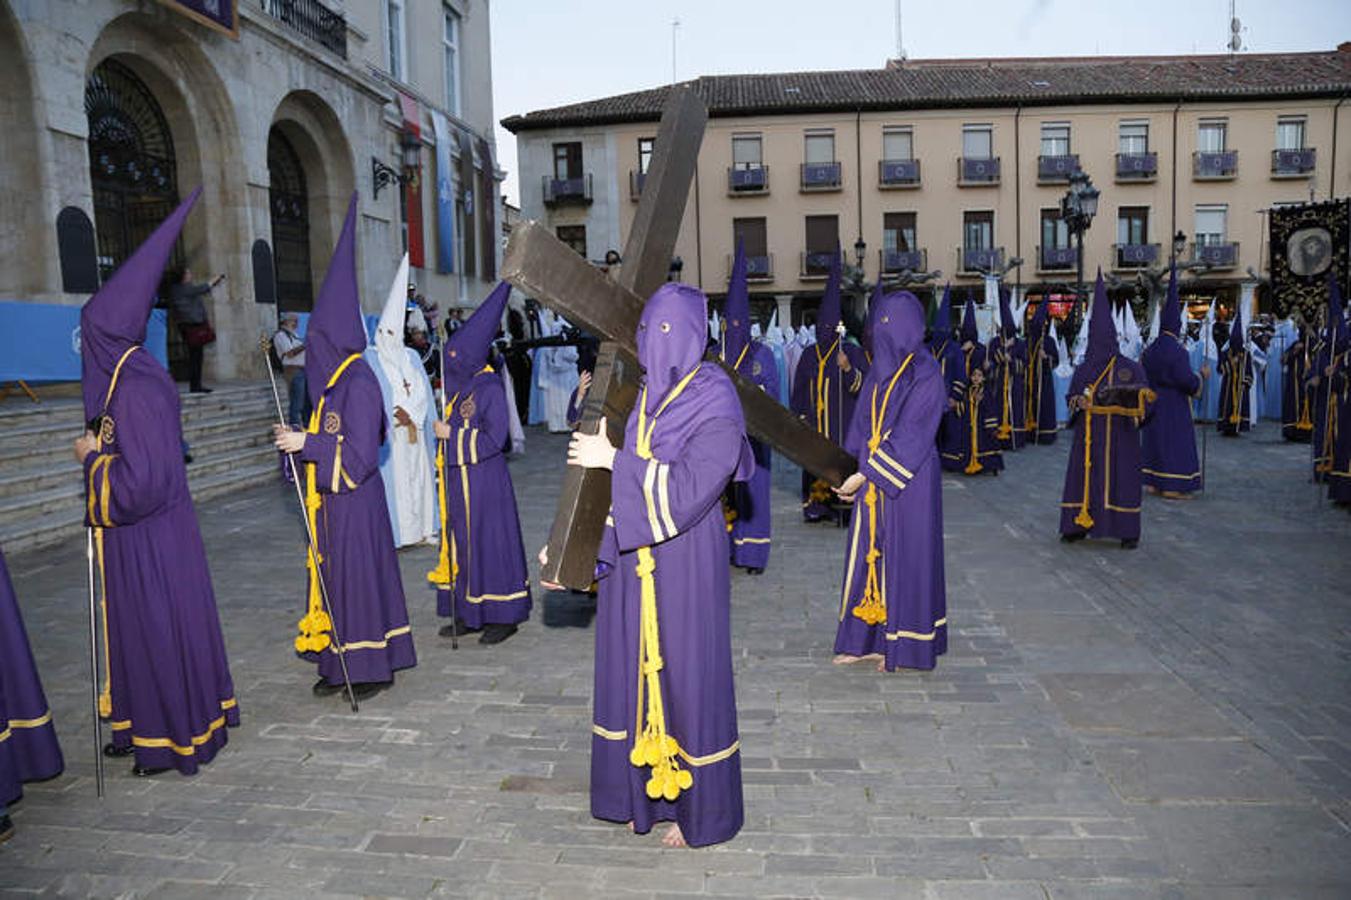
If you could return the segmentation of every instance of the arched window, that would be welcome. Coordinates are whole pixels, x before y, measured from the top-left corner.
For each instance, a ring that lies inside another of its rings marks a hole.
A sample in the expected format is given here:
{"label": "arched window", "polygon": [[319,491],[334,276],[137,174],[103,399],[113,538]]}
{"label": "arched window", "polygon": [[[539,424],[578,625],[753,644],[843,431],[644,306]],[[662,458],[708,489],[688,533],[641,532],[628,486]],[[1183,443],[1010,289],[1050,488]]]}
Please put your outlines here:
{"label": "arched window", "polygon": [[277,278],[278,311],[310,311],[313,299],[307,190],[305,175],[295,148],[278,126],[272,126],[268,138],[269,198],[274,262]]}
{"label": "arched window", "polygon": [[[85,103],[89,132],[88,143],[100,272],[105,280],[179,204],[173,141],[164,113],[151,91],[134,72],[114,59],[106,59],[93,70],[86,84]],[[180,270],[182,265],[181,248],[177,246],[169,270]]]}

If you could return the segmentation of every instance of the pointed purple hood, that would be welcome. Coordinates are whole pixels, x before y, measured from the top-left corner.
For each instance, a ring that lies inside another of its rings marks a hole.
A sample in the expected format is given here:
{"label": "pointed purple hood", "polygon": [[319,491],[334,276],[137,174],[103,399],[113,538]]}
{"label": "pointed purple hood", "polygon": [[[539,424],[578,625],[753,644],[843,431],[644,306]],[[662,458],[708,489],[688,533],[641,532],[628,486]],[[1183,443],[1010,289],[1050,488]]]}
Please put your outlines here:
{"label": "pointed purple hood", "polygon": [[976,312],[974,300],[970,292],[968,291],[962,320],[959,335],[961,343],[979,342],[979,334],[976,322]]}
{"label": "pointed purple hood", "polygon": [[1241,301],[1235,305],[1234,317],[1231,322],[1226,350],[1231,353],[1241,352],[1245,349],[1242,307]]}
{"label": "pointed purple hood", "polygon": [[1111,303],[1107,295],[1103,277],[1099,269],[1096,280],[1090,320],[1087,346],[1082,365],[1087,367],[1085,371],[1094,375],[1102,370],[1119,351],[1119,346],[1112,314]]}
{"label": "pointed purple hood", "polygon": [[949,340],[952,336],[951,293],[950,284],[945,284],[940,302],[935,313],[931,328],[932,341],[934,345],[940,344],[945,340]]}
{"label": "pointed purple hood", "polygon": [[1029,342],[1033,342],[1043,338],[1049,337],[1048,326],[1050,320],[1049,311],[1049,298],[1044,294],[1035,311],[1029,325],[1027,335]]}
{"label": "pointed purple hood", "polygon": [[750,304],[747,277],[747,265],[742,242],[738,241],[724,309],[725,332],[722,336],[722,359],[730,365],[735,365],[751,341]]}
{"label": "pointed purple hood", "polygon": [[818,348],[823,352],[829,349],[837,339],[837,328],[841,320],[841,266],[840,255],[837,250],[833,255],[826,286],[819,308],[816,323],[816,332]]}
{"label": "pointed purple hood", "polygon": [[1345,320],[1343,303],[1339,285],[1334,274],[1329,273],[1329,312],[1327,329],[1325,333],[1330,343],[1330,350],[1334,343],[1338,354],[1351,345],[1351,329]]}
{"label": "pointed purple hood", "polygon": [[1175,260],[1170,266],[1170,277],[1167,295],[1162,309],[1160,313],[1160,333],[1171,334],[1175,339],[1182,340],[1182,320],[1180,299],[1176,265]]}
{"label": "pointed purple hood", "polygon": [[907,291],[900,291],[884,295],[876,305],[876,312],[872,315],[874,350],[873,367],[881,377],[890,378],[907,355],[913,353],[923,345],[924,329],[924,307],[913,294]]}
{"label": "pointed purple hood", "polygon": [[169,215],[85,304],[80,315],[80,349],[82,361],[82,389],[86,421],[91,420],[101,413],[115,368],[128,347],[144,343],[148,320],[163,274],[187,217],[203,191],[199,186]]}
{"label": "pointed purple hood", "polygon": [[1011,338],[1017,336],[1017,326],[1010,305],[1010,290],[1001,286],[999,290],[999,294],[1001,330],[1004,337]]}
{"label": "pointed purple hood", "polygon": [[670,389],[702,360],[707,344],[707,298],[698,288],[682,283],[668,282],[659,287],[645,304],[636,336],[639,361],[644,371],[647,390],[646,408],[649,413],[656,409]]}
{"label": "pointed purple hood", "polygon": [[355,246],[355,231],[357,195],[353,192],[344,225],[307,324],[305,340],[307,390],[312,403],[317,406],[331,377],[346,358],[363,352],[367,345],[367,335],[362,318],[356,269]]}
{"label": "pointed purple hood", "polygon": [[445,396],[449,397],[466,389],[474,376],[488,364],[493,341],[501,327],[502,319],[512,287],[504,281],[498,284],[490,294],[446,342],[443,349],[443,376]]}

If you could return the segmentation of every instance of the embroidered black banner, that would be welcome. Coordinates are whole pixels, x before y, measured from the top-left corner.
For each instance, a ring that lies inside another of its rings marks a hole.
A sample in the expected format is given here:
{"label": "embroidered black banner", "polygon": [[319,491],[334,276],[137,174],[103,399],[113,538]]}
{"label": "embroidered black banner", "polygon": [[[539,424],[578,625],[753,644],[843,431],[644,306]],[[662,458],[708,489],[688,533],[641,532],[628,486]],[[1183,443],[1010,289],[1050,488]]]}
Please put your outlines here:
{"label": "embroidered black banner", "polygon": [[1345,297],[1348,287],[1348,276],[1351,272],[1351,197],[1326,202],[1277,207],[1270,211],[1269,237],[1271,250],[1270,266],[1274,307],[1282,317],[1298,312],[1305,321],[1315,321],[1319,309],[1328,303],[1328,273],[1334,273]]}

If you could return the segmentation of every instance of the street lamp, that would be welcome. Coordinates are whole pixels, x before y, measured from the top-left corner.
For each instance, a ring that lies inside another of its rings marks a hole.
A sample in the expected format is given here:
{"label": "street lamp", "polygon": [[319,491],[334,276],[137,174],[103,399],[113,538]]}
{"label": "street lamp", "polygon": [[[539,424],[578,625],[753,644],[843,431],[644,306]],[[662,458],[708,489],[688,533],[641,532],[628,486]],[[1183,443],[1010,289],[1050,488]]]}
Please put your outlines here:
{"label": "street lamp", "polygon": [[861,270],[864,266],[867,250],[867,246],[861,235],[855,242],[853,246],[856,260],[856,264]]}
{"label": "street lamp", "polygon": [[1174,262],[1181,257],[1185,250],[1187,240],[1187,236],[1183,231],[1179,230],[1174,236],[1172,240],[1172,259]]}
{"label": "street lamp", "polygon": [[401,171],[388,166],[376,157],[372,156],[373,199],[377,199],[381,189],[395,183],[402,185],[416,185],[419,178],[421,145],[420,137],[408,129],[401,133],[400,141]]}
{"label": "street lamp", "polygon": [[1066,224],[1070,232],[1077,240],[1077,295],[1081,304],[1086,294],[1083,271],[1084,261],[1083,240],[1085,231],[1090,227],[1097,210],[1100,191],[1093,185],[1090,177],[1081,169],[1076,169],[1069,177],[1069,188],[1061,200],[1061,218]]}

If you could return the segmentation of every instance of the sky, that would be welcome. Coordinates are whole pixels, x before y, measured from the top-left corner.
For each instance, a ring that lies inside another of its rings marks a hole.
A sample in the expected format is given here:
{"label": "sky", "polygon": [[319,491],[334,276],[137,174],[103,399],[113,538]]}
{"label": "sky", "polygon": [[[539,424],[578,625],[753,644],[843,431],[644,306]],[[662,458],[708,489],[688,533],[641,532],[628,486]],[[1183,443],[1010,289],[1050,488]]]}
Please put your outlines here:
{"label": "sky", "polygon": [[[672,21],[677,19],[674,73],[679,81],[706,75],[883,67],[896,51],[896,0],[491,0],[494,110],[498,121],[511,115],[658,86],[672,81]],[[902,0],[903,45],[910,59],[978,57],[1207,53],[1224,52],[1229,38],[1229,0],[927,0]],[[1328,50],[1351,38],[1351,0],[1235,0],[1245,52]],[[499,164],[508,172],[504,190],[513,205],[519,202],[515,137],[497,126]]]}

